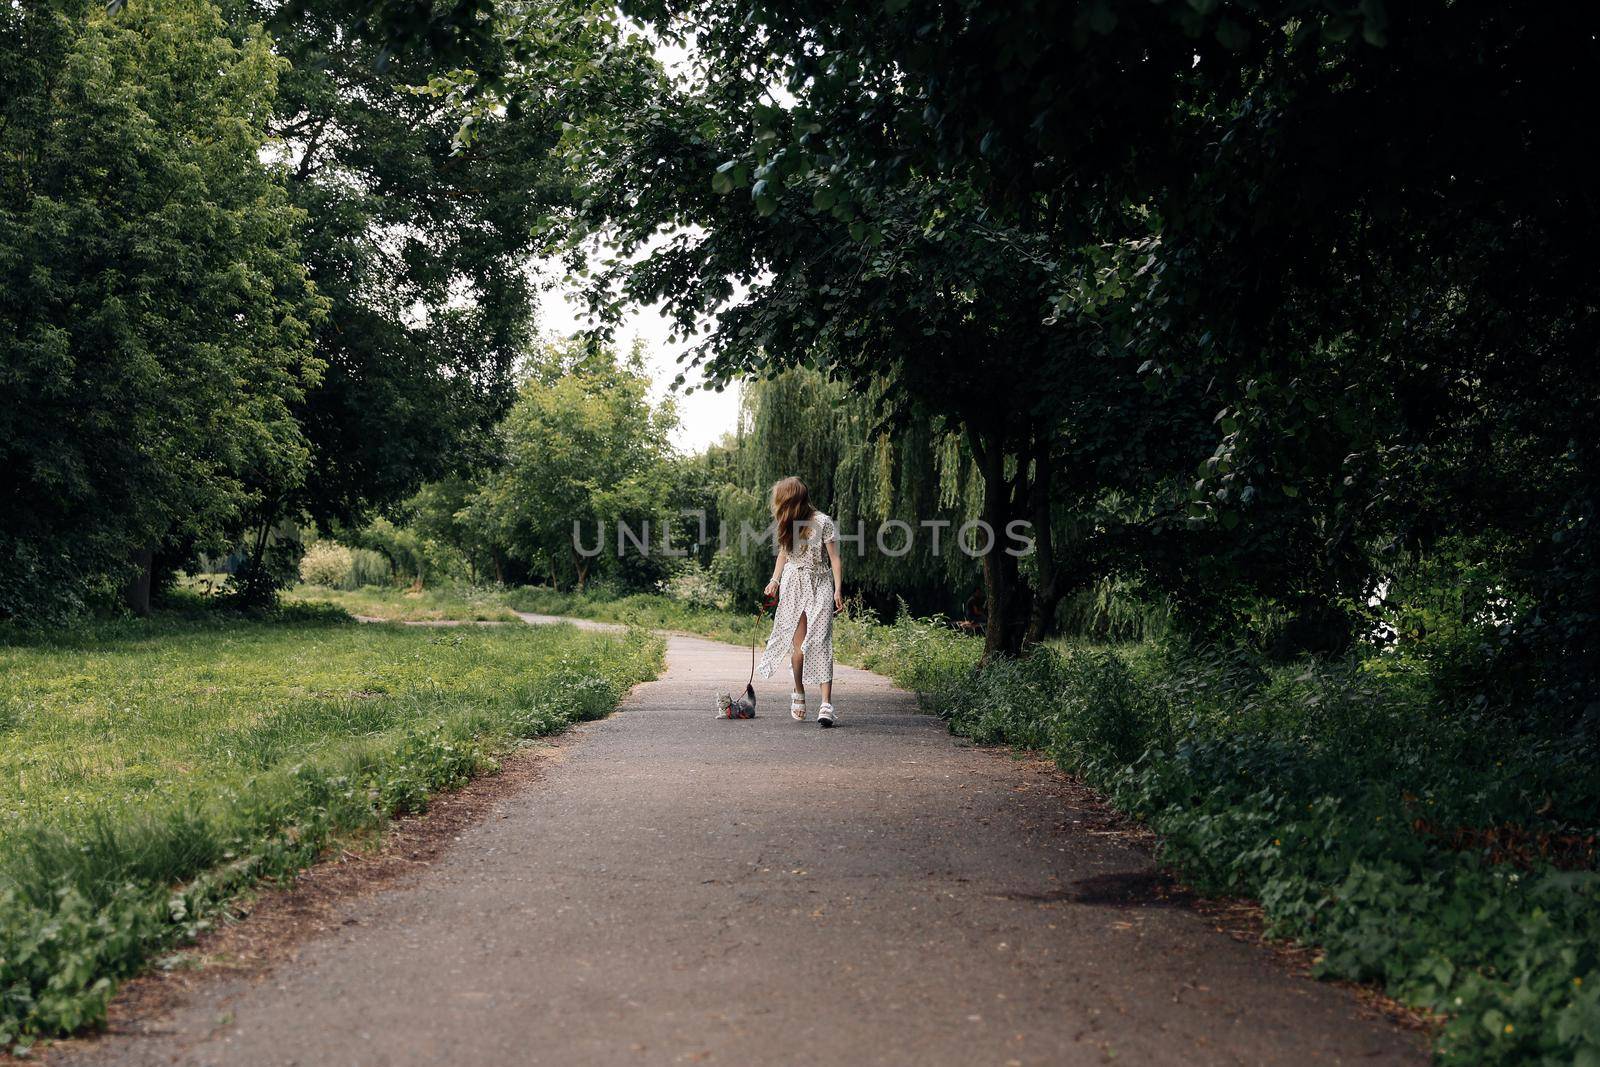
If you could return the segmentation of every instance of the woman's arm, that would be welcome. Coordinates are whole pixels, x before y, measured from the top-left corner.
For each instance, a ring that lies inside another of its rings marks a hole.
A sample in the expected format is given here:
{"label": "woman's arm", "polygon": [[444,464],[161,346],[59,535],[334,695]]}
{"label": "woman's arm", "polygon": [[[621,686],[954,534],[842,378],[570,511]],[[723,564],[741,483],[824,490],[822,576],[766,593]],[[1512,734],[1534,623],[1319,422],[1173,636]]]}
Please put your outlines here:
{"label": "woman's arm", "polygon": [[842,563],[836,540],[831,540],[826,542],[833,577],[835,610],[842,612],[844,605],[842,594]]}
{"label": "woman's arm", "polygon": [[770,596],[777,592],[780,578],[788,557],[787,550],[780,546],[773,573],[764,590],[765,595]]}

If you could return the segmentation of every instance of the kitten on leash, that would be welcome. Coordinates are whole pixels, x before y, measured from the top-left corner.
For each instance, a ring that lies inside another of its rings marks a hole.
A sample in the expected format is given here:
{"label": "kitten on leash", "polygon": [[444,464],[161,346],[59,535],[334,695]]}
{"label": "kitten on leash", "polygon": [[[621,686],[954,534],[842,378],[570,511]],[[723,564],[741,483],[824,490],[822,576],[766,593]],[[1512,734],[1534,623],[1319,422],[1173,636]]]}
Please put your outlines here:
{"label": "kitten on leash", "polygon": [[747,684],[745,692],[738,700],[734,700],[728,692],[724,691],[717,694],[718,717],[732,719],[747,719],[756,717],[756,696],[752,684]]}
{"label": "kitten on leash", "polygon": [[[753,684],[757,638],[753,637],[751,648],[752,664],[750,677],[741,698],[735,700],[729,691],[719,691],[716,696],[717,717],[728,719],[751,719],[755,717],[757,700]],[[775,602],[775,598],[767,596],[764,600],[758,615],[758,621]]]}

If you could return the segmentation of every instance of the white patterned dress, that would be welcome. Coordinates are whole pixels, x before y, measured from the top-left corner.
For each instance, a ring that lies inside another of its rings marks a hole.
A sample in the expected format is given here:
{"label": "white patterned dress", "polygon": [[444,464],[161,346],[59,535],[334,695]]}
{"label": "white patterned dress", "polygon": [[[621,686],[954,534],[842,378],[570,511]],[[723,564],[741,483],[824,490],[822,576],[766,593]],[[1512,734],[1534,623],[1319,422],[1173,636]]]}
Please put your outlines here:
{"label": "white patterned dress", "polygon": [[796,547],[787,560],[780,576],[779,598],[772,634],[756,669],[762,678],[771,678],[780,663],[787,665],[790,658],[794,635],[802,614],[807,618],[802,683],[831,683],[833,675],[832,625],[834,610],[833,579],[824,545],[837,540],[836,523],[819,510],[808,523],[802,523],[796,537]]}

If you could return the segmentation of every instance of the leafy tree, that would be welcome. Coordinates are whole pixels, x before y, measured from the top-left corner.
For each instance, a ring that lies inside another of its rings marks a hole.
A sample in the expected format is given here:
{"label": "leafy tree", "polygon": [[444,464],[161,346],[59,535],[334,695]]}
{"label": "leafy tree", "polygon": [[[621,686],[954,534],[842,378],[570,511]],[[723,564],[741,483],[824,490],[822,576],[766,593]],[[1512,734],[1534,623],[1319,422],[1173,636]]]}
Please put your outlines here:
{"label": "leafy tree", "polygon": [[[957,531],[981,506],[981,485],[969,452],[959,434],[933,434],[926,424],[911,424],[889,434],[874,416],[873,400],[810,368],[798,367],[745,386],[743,424],[732,455],[722,507],[733,537],[742,521],[758,529],[769,523],[767,490],[779,478],[793,474],[805,480],[816,502],[838,521],[849,593],[890,614],[901,600],[923,613],[953,611],[978,578],[978,564],[956,546]],[[771,571],[771,560],[744,554],[724,566],[752,604]],[[938,530],[939,552],[933,552],[934,530]]]}
{"label": "leafy tree", "polygon": [[[1189,623],[1226,631],[1253,598],[1276,601],[1300,627],[1289,646],[1336,650],[1352,638],[1352,614],[1384,571],[1383,545],[1423,548],[1458,516],[1504,556],[1507,578],[1535,594],[1510,643],[1539,654],[1539,689],[1576,703],[1599,661],[1591,571],[1595,465],[1581,422],[1594,409],[1592,268],[1577,237],[1595,208],[1589,180],[1568,151],[1564,101],[1580,91],[1596,40],[1591,16],[1482,3],[1383,4],[905,3],[637,2],[627,8],[667,32],[693,32],[706,87],[666,104],[640,100],[625,139],[640,148],[606,212],[637,249],[666,221],[696,222],[642,266],[618,270],[622,292],[669,299],[687,326],[709,310],[720,311],[711,366],[756,374],[805,354],[863,386],[879,375],[932,418],[953,418],[969,435],[990,489],[988,515],[1013,514],[1039,493],[1040,443],[1093,438],[1097,422],[1135,431],[1069,458],[1092,498],[1135,470],[1149,499],[1115,553],[1176,593]],[[890,285],[896,261],[925,282],[922,292]],[[982,410],[993,396],[1029,399],[1027,409]],[[921,239],[959,249],[944,262]]]}
{"label": "leafy tree", "polygon": [[[1586,425],[1600,403],[1600,378],[1593,373],[1596,268],[1583,240],[1599,209],[1587,170],[1571,153],[1564,101],[1583,90],[1596,55],[1595,18],[1588,10],[1435,3],[1398,7],[1351,35],[1333,14],[1273,35],[1253,26],[1248,44],[1226,54],[1234,72],[1264,71],[1258,81],[1239,77],[1208,132],[1215,146],[1199,176],[1172,184],[1168,213],[1163,280],[1140,295],[1149,306],[1185,306],[1190,341],[1157,361],[1219,382],[1221,438],[1199,494],[1207,512],[1281,559],[1306,558],[1313,581],[1359,600],[1414,551],[1427,552],[1455,534],[1473,541],[1472,557],[1502,574],[1505,599],[1523,606],[1486,650],[1483,694],[1520,717],[1541,705],[1569,724],[1594,715],[1592,693],[1600,675],[1600,604],[1592,517],[1600,491],[1600,454]],[[1294,594],[1301,579],[1290,570],[1273,584]],[[1304,519],[1292,526],[1278,517],[1291,503]]]}
{"label": "leafy tree", "polygon": [[504,553],[499,545],[489,536],[484,518],[474,499],[482,483],[481,477],[470,477],[458,475],[425,485],[408,501],[402,510],[409,518],[408,526],[424,539],[448,546],[459,552],[466,565],[468,579],[475,583],[488,574],[498,581],[506,581]]}
{"label": "leafy tree", "polygon": [[[873,397],[874,431],[923,427],[928,438],[959,433],[975,460],[983,493],[978,515],[997,533],[983,559],[989,602],[990,652],[1006,652],[1048,633],[1059,599],[1093,577],[1085,550],[1066,560],[1055,544],[1059,496],[1091,500],[1106,489],[1172,481],[1172,471],[1203,458],[1202,411],[1189,397],[1154,394],[1138,384],[1131,353],[1094,320],[1063,312],[1057,297],[1060,245],[1092,239],[1097,227],[1135,234],[1149,225],[1137,212],[1119,212],[1111,194],[1031,185],[983,158],[946,163],[929,134],[922,107],[898,93],[893,56],[873,55],[879,67],[852,66],[848,91],[820,89],[815,78],[841,79],[825,62],[851,63],[859,54],[824,37],[811,52],[805,36],[815,27],[774,16],[774,30],[749,40],[733,28],[743,17],[764,18],[770,11],[760,4],[699,7],[681,12],[706,57],[704,85],[642,88],[621,116],[596,114],[587,123],[579,167],[596,176],[581,231],[607,224],[623,255],[596,283],[593,309],[603,317],[621,295],[642,302],[662,301],[686,332],[715,316],[697,355],[714,379],[770,375],[801,362],[815,363]],[[1020,520],[1034,523],[1040,553],[1025,566],[1005,551],[1007,530]],[[788,109],[769,102],[772,83],[783,83],[804,102]]]}
{"label": "leafy tree", "polygon": [[630,541],[626,558],[619,558],[617,522],[625,522],[642,537],[646,520],[658,539],[672,491],[669,436],[677,418],[670,403],[651,406],[639,348],[620,360],[614,351],[574,341],[548,347],[533,359],[519,387],[518,397],[501,428],[501,460],[472,505],[484,518],[490,533],[512,555],[559,585],[574,584],[581,591],[597,568],[615,573],[626,567],[658,577],[665,557],[640,560]]}
{"label": "leafy tree", "polygon": [[0,616],[40,617],[63,614],[115,588],[155,551],[218,546],[244,513],[300,484],[309,450],[293,411],[322,373],[309,337],[323,310],[301,266],[294,231],[302,219],[261,157],[281,64],[260,33],[229,42],[217,10],[204,0],[145,0],[135,9],[110,18],[100,5],[65,3],[6,5],[0,12],[0,349],[4,350],[0,445],[8,506],[0,521]]}
{"label": "leafy tree", "polygon": [[461,119],[446,103],[408,90],[428,77],[401,60],[379,67],[378,48],[340,29],[332,3],[269,3],[241,3],[233,12],[235,24],[265,23],[287,63],[271,128],[283,142],[291,198],[305,213],[302,241],[307,267],[331,309],[314,337],[327,372],[296,409],[313,452],[308,477],[293,492],[265,501],[257,520],[265,530],[280,516],[306,513],[317,522],[356,521],[413,493],[424,480],[442,476],[473,454],[474,443],[511,400],[511,362],[526,338],[534,301],[521,266],[539,204],[534,191],[552,134],[542,120],[501,121],[470,155],[453,156],[453,136]]}

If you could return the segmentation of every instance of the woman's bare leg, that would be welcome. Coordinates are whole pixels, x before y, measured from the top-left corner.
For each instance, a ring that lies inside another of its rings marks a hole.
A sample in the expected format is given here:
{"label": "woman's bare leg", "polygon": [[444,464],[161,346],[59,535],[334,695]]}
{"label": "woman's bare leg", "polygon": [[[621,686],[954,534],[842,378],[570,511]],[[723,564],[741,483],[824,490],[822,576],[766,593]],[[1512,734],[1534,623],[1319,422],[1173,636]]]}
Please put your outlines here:
{"label": "woman's bare leg", "polygon": [[807,630],[807,616],[803,612],[799,618],[794,635],[791,653],[791,660],[794,688],[794,692],[803,694],[805,690],[803,682],[804,646]]}
{"label": "woman's bare leg", "polygon": [[823,703],[831,703],[831,696],[832,682],[820,683]]}

